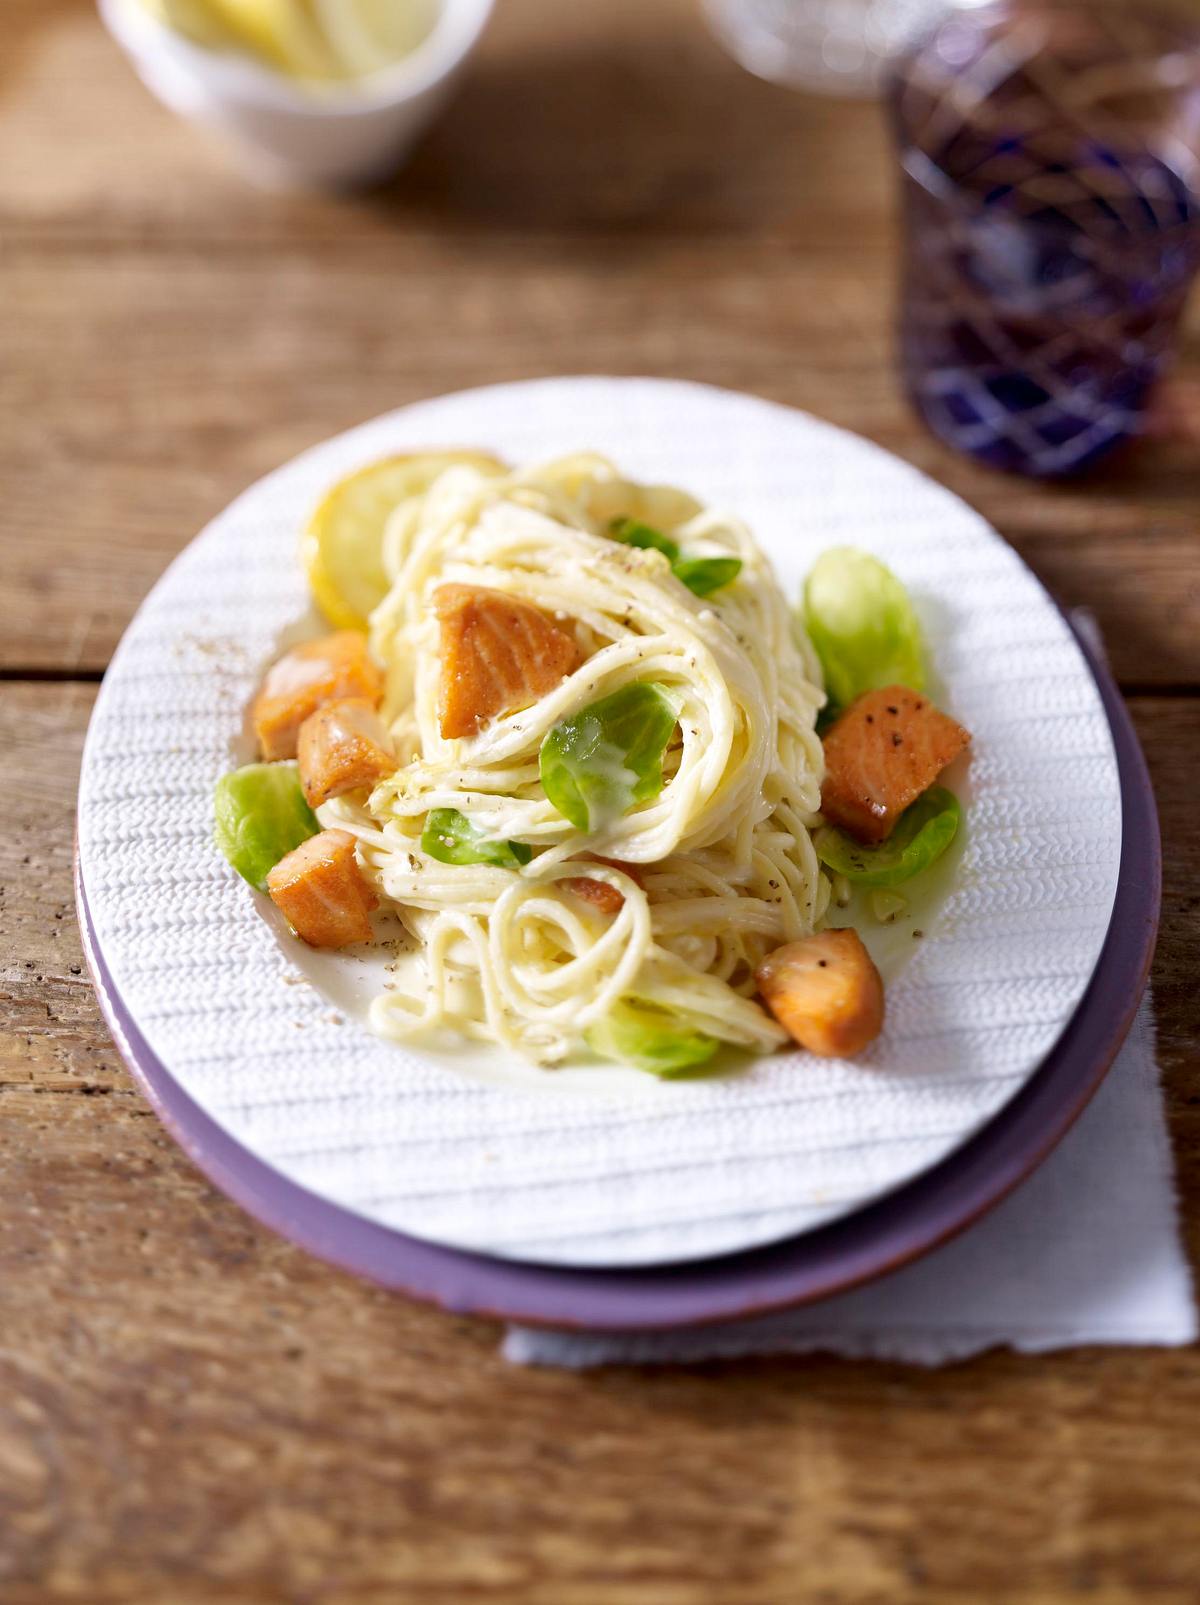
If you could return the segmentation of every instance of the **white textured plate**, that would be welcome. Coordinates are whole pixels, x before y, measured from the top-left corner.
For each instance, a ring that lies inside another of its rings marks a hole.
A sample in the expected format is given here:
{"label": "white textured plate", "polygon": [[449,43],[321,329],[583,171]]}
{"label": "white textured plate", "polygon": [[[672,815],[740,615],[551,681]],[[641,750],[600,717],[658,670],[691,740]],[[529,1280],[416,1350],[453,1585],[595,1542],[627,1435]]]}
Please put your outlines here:
{"label": "white textured plate", "polygon": [[[195,1101],[253,1153],[319,1195],[404,1231],[458,1247],[558,1263],[632,1265],[702,1257],[773,1241],[844,1214],[928,1168],[978,1130],[1031,1076],[1077,1005],[1101,950],[1115,891],[1121,829],[1116,759],[1096,687],[1062,617],[1017,557],[965,504],[875,446],[782,406],[698,386],[640,379],[543,380],[452,395],[396,412],[313,450],[238,498],[175,562],[135,617],[104,680],[84,752],[79,815],[81,866],[98,942],[119,994],[163,1064]],[[749,519],[791,595],[811,562],[829,544],[856,543],[880,554],[912,590],[950,708],[974,733],[972,762],[951,781],[969,805],[964,844],[941,898],[887,931],[888,1030],[867,1056],[848,1064],[782,1052],[723,1079],[665,1084],[621,1069],[542,1073],[475,1049],[437,1055],[375,1040],[360,1024],[361,1003],[376,981],[370,968],[344,955],[317,957],[285,935],[268,904],[229,872],[211,844],[211,791],[217,776],[241,756],[244,712],[264,668],[309,609],[296,543],[309,509],[334,478],[383,454],[434,445],[490,448],[519,464],[586,447],[606,452],[634,477],[674,482]]]}

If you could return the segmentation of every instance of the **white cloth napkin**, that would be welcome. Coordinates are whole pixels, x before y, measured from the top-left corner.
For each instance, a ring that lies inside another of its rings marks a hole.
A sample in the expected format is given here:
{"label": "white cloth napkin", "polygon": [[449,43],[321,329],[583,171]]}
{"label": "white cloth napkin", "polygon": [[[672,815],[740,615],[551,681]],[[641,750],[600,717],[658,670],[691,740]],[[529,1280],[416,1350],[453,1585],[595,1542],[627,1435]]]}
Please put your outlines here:
{"label": "white cloth napkin", "polygon": [[683,1363],[756,1354],[821,1351],[936,1366],[998,1346],[1031,1353],[1084,1344],[1179,1345],[1197,1338],[1197,1320],[1190,1271],[1180,1240],[1172,1158],[1155,1055],[1150,998],[1145,999],[1130,1036],[1094,1100],[1054,1153],[1014,1194],[964,1235],[925,1258],[879,1281],[813,1306],[741,1323],[652,1334],[566,1334],[511,1327],[504,1342],[505,1355],[517,1363],[578,1368],[617,1363]]}

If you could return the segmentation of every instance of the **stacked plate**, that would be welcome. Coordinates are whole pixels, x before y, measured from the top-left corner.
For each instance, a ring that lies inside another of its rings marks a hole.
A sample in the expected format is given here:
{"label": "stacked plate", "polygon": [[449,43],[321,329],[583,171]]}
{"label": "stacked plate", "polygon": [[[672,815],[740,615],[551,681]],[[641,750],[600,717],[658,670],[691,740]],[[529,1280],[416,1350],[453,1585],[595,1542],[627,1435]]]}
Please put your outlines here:
{"label": "stacked plate", "polygon": [[[79,908],[97,989],[118,1046],[167,1126],[216,1184],[264,1222],[333,1263],[447,1307],[560,1326],[642,1329],[729,1319],[824,1297],[900,1265],[963,1228],[1017,1184],[1050,1150],[1098,1085],[1131,1024],[1152,950],[1158,905],[1158,838],[1153,799],[1127,715],[1103,665],[1002,540],[961,502],[874,446],[793,411],[744,396],[674,382],[583,378],[494,387],[411,406],[319,447],[251,489],[201,534],[163,577],[133,622],[104,681],[85,749],[79,809]],[[870,548],[892,566],[913,594],[947,703],[973,732],[965,841],[943,896],[889,979],[889,1027],[863,1061],[841,1064],[783,1052],[711,1081],[663,1083],[625,1071],[556,1075],[472,1049],[454,1053],[379,1042],[363,1024],[379,976],[369,961],[302,950],[211,847],[211,786],[242,753],[244,712],[265,666],[304,623],[309,604],[296,554],[300,529],[324,490],[344,473],[391,453],[462,445],[524,463],[582,449],[601,450],[633,478],[675,483],[747,519],[792,593],[820,550],[842,543]]]}

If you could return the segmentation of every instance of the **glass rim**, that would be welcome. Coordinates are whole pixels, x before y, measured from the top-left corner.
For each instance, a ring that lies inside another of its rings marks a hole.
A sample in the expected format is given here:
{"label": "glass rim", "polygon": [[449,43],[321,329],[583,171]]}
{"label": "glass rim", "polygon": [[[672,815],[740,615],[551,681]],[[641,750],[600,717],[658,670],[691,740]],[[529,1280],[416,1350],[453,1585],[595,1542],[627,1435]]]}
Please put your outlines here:
{"label": "glass rim", "polygon": [[[972,133],[1050,142],[1073,133],[1126,161],[1139,154],[1159,162],[1191,190],[1200,192],[1200,14],[1193,10],[1187,20],[1174,0],[1154,0],[1131,17],[1127,0],[958,0],[895,61],[888,76],[887,104],[902,171],[926,193],[948,207],[976,212],[987,203],[965,176],[950,171],[939,156],[956,121]],[[1034,62],[1055,59],[1068,65],[1060,80],[1040,87],[1034,78],[1023,116],[1050,108],[1050,117],[1014,123],[1014,105],[997,96],[999,86]],[[968,70],[987,58],[990,50],[1015,36],[1002,30],[1007,21],[1029,24],[1024,55],[1000,52],[991,76],[972,86]],[[1049,34],[1036,30],[1037,21],[1067,16],[1078,20],[1084,32],[1072,34],[1056,52]],[[964,37],[981,47],[978,54],[961,56],[966,70],[960,76],[951,53],[939,59],[936,47],[965,29]],[[1100,48],[1090,65],[1072,75],[1068,64],[1091,28]],[[1144,50],[1122,49],[1121,32],[1147,42]],[[1145,117],[1147,94],[1162,104],[1152,118]],[[1194,220],[1163,220],[1159,227],[1194,227]],[[1120,33],[1105,26],[1105,14],[1121,23]],[[1153,37],[1165,16],[1160,49]],[[1047,170],[1056,159],[1045,146]]]}

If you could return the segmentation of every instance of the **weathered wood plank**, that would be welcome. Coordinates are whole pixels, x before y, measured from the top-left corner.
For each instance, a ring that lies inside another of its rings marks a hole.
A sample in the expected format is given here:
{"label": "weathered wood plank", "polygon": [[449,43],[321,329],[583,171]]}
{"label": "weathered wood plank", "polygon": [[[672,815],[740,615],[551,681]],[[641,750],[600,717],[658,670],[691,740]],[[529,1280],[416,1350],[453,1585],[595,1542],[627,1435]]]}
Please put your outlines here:
{"label": "weathered wood plank", "polygon": [[[9,570],[0,597],[0,666],[103,668],[136,603],[174,553],[239,490],[303,447],[373,414],[435,392],[537,372],[629,370],[636,338],[652,371],[687,372],[683,352],[702,337],[708,355],[695,377],[736,384],[750,348],[777,370],[771,335],[744,296],[735,252],[717,277],[698,277],[685,252],[646,285],[614,262],[602,321],[587,311],[593,270],[551,265],[530,269],[521,253],[483,287],[475,264],[445,265],[427,247],[409,246],[400,255],[376,250],[331,274],[322,255],[297,256],[285,264],[236,259],[222,267],[223,300],[213,300],[211,266],[198,257],[169,264],[138,250],[109,254],[107,274],[98,281],[87,260],[15,256],[6,273],[14,303],[24,309],[8,337],[9,365],[0,372],[0,404],[10,422],[0,446],[0,526]],[[808,401],[840,395],[849,413],[866,364],[846,311],[847,347]],[[836,289],[837,271],[812,269],[808,276]],[[80,325],[72,309],[87,296],[90,316]],[[777,276],[794,281],[795,273],[781,262]]]}
{"label": "weathered wood plank", "polygon": [[[300,449],[373,414],[432,393],[523,375],[640,370],[751,389],[856,427],[936,473],[991,517],[1065,603],[1091,606],[1109,632],[1117,673],[1135,685],[1200,683],[1200,591],[1194,558],[1200,539],[1200,469],[1184,444],[1150,443],[1091,487],[1035,488],[975,469],[919,433],[894,386],[879,383],[889,359],[885,277],[869,266],[853,285],[840,265],[773,250],[760,256],[753,294],[739,247],[714,243],[700,272],[691,247],[664,247],[648,280],[612,247],[533,268],[520,248],[490,250],[485,275],[471,259],[447,261],[429,244],[410,241],[393,253],[371,246],[330,274],[323,252],[297,251],[285,262],[237,256],[221,264],[219,297],[213,297],[213,265],[201,257],[169,258],[133,247],[108,253],[99,277],[87,259],[14,250],[7,267],[9,319],[0,403],[9,422],[0,445],[0,533],[7,580],[0,595],[0,666],[102,669],[138,601],[172,556],[236,493]],[[601,318],[593,310],[598,261],[607,265]]]}

